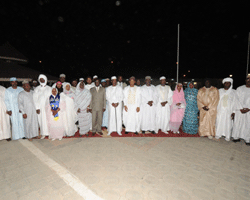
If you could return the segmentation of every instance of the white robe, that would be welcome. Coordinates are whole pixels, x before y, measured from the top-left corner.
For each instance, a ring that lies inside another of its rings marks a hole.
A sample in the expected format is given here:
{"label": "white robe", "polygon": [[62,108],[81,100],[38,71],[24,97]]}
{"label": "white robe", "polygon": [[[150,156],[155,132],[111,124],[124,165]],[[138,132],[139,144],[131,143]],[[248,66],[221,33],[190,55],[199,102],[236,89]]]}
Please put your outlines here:
{"label": "white robe", "polygon": [[10,118],[8,114],[6,113],[7,109],[4,101],[5,99],[5,93],[6,89],[4,87],[0,86],[0,140],[11,138],[10,123]]}
{"label": "white robe", "polygon": [[240,109],[245,108],[249,108],[250,110],[250,88],[249,88],[244,85],[239,87],[238,87],[236,91],[237,92],[237,96],[239,100],[239,103],[236,110],[235,115],[234,124],[233,128],[232,137],[235,139],[240,139],[240,138],[245,140],[245,142],[249,143],[250,141],[250,112],[243,114],[240,111]]}
{"label": "white robe", "polygon": [[[122,110],[123,92],[122,88],[119,86],[109,86],[106,90],[106,98],[109,104],[108,108],[109,110],[109,121],[108,130],[108,134],[109,136],[112,132],[116,132],[120,135],[121,135],[122,127],[122,113],[121,115]],[[116,108],[112,106],[112,103],[119,103],[119,104]]]}
{"label": "white robe", "polygon": [[238,98],[237,97],[236,91],[232,89],[225,90],[224,88],[220,88],[219,91],[220,99],[217,108],[216,128],[216,132],[215,137],[218,139],[224,136],[226,141],[230,141],[231,136],[232,132],[233,125],[233,121],[231,118],[231,114],[236,112],[235,111],[236,107]]}
{"label": "white robe", "polygon": [[38,127],[39,127],[38,123],[38,119],[34,102],[33,97],[33,91],[28,92],[24,91],[23,91],[19,93],[18,98],[18,103],[19,109],[22,113],[27,115],[27,119],[23,119],[25,136],[26,138],[30,138],[37,137],[39,133]]}
{"label": "white robe", "polygon": [[24,130],[23,122],[23,118],[22,113],[19,112],[18,103],[18,96],[21,91],[23,91],[23,88],[19,87],[16,88],[18,89],[12,89],[14,88],[10,87],[5,91],[5,104],[7,108],[8,111],[12,111],[11,119],[12,125],[12,138],[13,140],[17,140],[21,138],[25,137]]}
{"label": "white robe", "polygon": [[[144,85],[141,88],[141,130],[144,131],[153,131],[157,132],[156,119],[156,108],[158,97],[157,98],[157,93],[155,88],[156,87],[152,85],[148,86]],[[150,101],[153,101],[153,105],[152,106],[148,105],[149,100]]]}
{"label": "white robe", "polygon": [[[158,97],[156,109],[156,118],[157,132],[160,128],[162,132],[166,133],[170,130],[169,126],[170,116],[170,107],[172,103],[173,100],[172,95],[173,97],[173,92],[170,87],[171,86],[165,85],[166,86],[158,85],[156,88],[157,97]],[[167,100],[168,102],[164,107],[160,104],[163,102],[166,102]]]}
{"label": "white robe", "polygon": [[[90,91],[91,88],[95,87],[95,83],[93,82],[90,84],[86,84],[84,87],[84,89],[86,89]],[[92,130],[92,113],[88,112],[90,113],[87,113],[89,120],[90,126],[90,130]]]}
{"label": "white robe", "polygon": [[123,103],[124,101],[124,107],[127,106],[128,110],[128,111],[123,110],[123,122],[125,126],[125,131],[128,132],[139,132],[140,130],[140,112],[138,112],[136,111],[137,107],[140,107],[141,101],[141,95],[140,88],[136,86],[132,87],[128,86],[123,89],[124,98]]}
{"label": "white robe", "polygon": [[[38,119],[40,130],[40,134],[44,136],[48,136],[49,134],[47,123],[46,114],[46,102],[49,97],[51,94],[52,89],[50,86],[46,85],[47,83],[47,77],[43,76],[44,77],[41,77],[45,79],[45,83],[40,83],[40,85],[36,87],[36,88],[34,91],[33,97],[36,109],[36,110],[40,109],[40,114],[38,114]],[[39,79],[38,81],[40,81]]]}

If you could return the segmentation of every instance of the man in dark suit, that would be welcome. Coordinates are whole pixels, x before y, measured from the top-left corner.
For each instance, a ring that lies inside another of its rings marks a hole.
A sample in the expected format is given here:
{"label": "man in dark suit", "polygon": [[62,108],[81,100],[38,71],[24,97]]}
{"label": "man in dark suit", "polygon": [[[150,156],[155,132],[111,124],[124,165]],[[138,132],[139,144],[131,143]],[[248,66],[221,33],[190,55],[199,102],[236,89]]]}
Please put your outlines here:
{"label": "man in dark suit", "polygon": [[106,89],[100,86],[100,81],[101,80],[97,79],[95,81],[95,87],[91,88],[90,91],[92,97],[89,109],[92,114],[92,135],[95,135],[96,132],[98,132],[98,134],[103,135],[102,132],[101,127],[102,123],[103,113],[105,111],[106,107]]}

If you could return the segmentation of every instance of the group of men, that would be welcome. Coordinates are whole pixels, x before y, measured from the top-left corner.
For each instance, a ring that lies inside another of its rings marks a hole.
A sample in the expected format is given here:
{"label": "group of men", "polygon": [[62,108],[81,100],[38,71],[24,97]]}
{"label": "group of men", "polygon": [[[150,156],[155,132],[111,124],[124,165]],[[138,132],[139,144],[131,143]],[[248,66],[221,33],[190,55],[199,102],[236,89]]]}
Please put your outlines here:
{"label": "group of men", "polygon": [[[87,102],[85,116],[88,115],[88,123],[91,123],[90,127],[85,130],[85,124],[79,125],[80,131],[84,130],[84,134],[88,134],[90,129],[93,134],[97,133],[102,135],[102,129],[104,113],[108,111],[108,124],[106,125],[109,136],[112,132],[116,132],[121,135],[123,124],[125,127],[125,134],[131,132],[138,134],[141,130],[144,135],[146,131],[156,134],[160,131],[168,134],[173,91],[166,83],[166,77],[160,77],[160,84],[156,86],[152,85],[150,76],[145,76],[145,83],[142,87],[133,76],[129,78],[129,86],[122,82],[122,77],[111,76],[111,86],[109,79],[100,80],[97,76],[93,76],[93,83],[91,77],[87,77],[85,85],[84,79],[80,78],[78,84],[76,80],[72,81],[71,90],[75,91],[79,89],[79,95],[81,91],[88,90],[91,95],[91,99]],[[198,91],[197,102],[199,110],[199,132],[200,136],[208,136],[210,139],[214,137],[218,139],[223,136],[229,141],[232,136],[234,141],[236,142],[242,139],[249,145],[250,139],[250,75],[246,79],[246,85],[239,87],[236,91],[232,89],[233,81],[230,77],[223,80],[224,88],[218,89],[212,86],[209,80],[205,81],[205,86]],[[47,85],[47,77],[44,75],[40,75],[38,81],[40,85],[31,87],[28,81],[23,81],[23,88],[17,86],[17,79],[14,77],[10,79],[11,86],[7,89],[0,87],[0,101],[1,105],[0,112],[0,139],[14,139],[27,138],[31,140],[39,135],[40,130],[41,139],[48,135],[48,127],[46,117],[46,102],[51,93],[51,87]],[[65,80],[66,76],[62,73],[59,78],[63,88],[68,84]],[[75,121],[80,120],[81,116],[81,110],[78,105],[76,112],[78,116]],[[10,129],[10,122],[11,120],[12,132]],[[84,96],[80,103],[84,102]],[[56,88],[56,85],[51,86]]]}

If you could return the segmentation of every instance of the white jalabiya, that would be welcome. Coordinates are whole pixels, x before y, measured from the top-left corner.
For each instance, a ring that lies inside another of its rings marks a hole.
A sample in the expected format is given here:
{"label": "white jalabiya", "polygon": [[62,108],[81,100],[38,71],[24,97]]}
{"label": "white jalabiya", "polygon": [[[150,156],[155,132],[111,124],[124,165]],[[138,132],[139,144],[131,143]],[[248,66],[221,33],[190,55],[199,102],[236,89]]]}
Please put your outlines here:
{"label": "white jalabiya", "polygon": [[20,110],[22,114],[26,114],[28,118],[24,119],[23,118],[24,127],[25,137],[31,139],[29,138],[37,137],[39,133],[38,130],[39,125],[38,124],[38,119],[34,102],[33,97],[33,91],[27,92],[28,91],[23,91],[19,93],[18,98],[18,102],[19,110]]}
{"label": "white jalabiya", "polygon": [[125,127],[126,132],[139,132],[140,130],[140,112],[138,112],[136,111],[137,107],[140,107],[141,101],[141,95],[140,88],[136,86],[132,87],[128,86],[123,89],[124,98],[123,103],[124,101],[124,107],[127,106],[128,110],[128,111],[123,110],[123,122],[126,128]]}
{"label": "white jalabiya", "polygon": [[[156,116],[157,132],[160,128],[162,132],[166,133],[170,130],[169,126],[170,116],[170,107],[172,103],[172,100],[173,92],[170,87],[171,86],[165,85],[166,86],[159,85],[157,86],[156,87],[156,91],[158,99],[157,101]],[[162,106],[161,103],[167,101],[168,103],[164,105],[166,106]]]}
{"label": "white jalabiya", "polygon": [[[47,123],[46,112],[46,102],[49,97],[51,94],[51,87],[47,85],[47,78],[45,75],[41,74],[40,76],[39,74],[38,82],[41,84],[35,88],[33,96],[34,101],[36,109],[37,111],[38,109],[40,110],[40,114],[38,114],[38,120],[40,128],[40,134],[43,136],[47,136],[49,135]],[[41,83],[40,80],[42,78],[46,81],[43,83]]]}
{"label": "white jalabiya", "polygon": [[239,111],[241,110],[239,109],[248,108],[250,109],[250,88],[245,85],[238,87],[236,91],[237,92],[237,96],[239,100],[239,105],[238,103],[237,109],[235,113],[235,117],[233,129],[232,136],[234,139],[238,139],[240,138],[245,140],[245,142],[249,143],[250,141],[250,112],[243,114]]}
{"label": "white jalabiya", "polygon": [[[120,135],[121,135],[122,127],[122,110],[123,92],[122,87],[118,86],[109,86],[106,90],[106,98],[109,104],[108,108],[109,110],[109,121],[108,130],[108,134],[109,136],[112,132],[116,132]],[[118,105],[116,108],[112,106],[112,103],[118,103]]]}
{"label": "white jalabiya", "polygon": [[12,140],[17,140],[21,138],[25,137],[24,130],[23,121],[23,117],[21,113],[19,112],[18,103],[18,97],[19,93],[23,91],[23,88],[19,87],[18,86],[15,90],[11,87],[9,87],[5,92],[5,104],[8,111],[12,111],[12,115],[10,117],[12,125]]}
{"label": "white jalabiya", "polygon": [[233,125],[233,121],[231,118],[231,114],[234,113],[237,105],[238,100],[237,96],[236,91],[232,89],[232,84],[231,82],[231,87],[227,90],[226,90],[223,88],[219,89],[219,93],[220,99],[217,108],[216,128],[216,132],[215,137],[218,139],[223,136],[224,136],[226,141],[230,141],[231,136],[232,132]]}
{"label": "white jalabiya", "polygon": [[[156,119],[156,107],[158,99],[156,90],[155,86],[151,85],[150,86],[144,85],[141,88],[141,130],[144,131],[153,131],[157,132]],[[149,100],[150,101],[153,101],[153,105],[152,106],[148,105]]]}
{"label": "white jalabiya", "polygon": [[8,114],[6,113],[7,109],[5,103],[5,93],[6,89],[4,87],[0,86],[0,140],[11,138],[10,123],[10,119]]}
{"label": "white jalabiya", "polygon": [[[84,87],[84,89],[86,89],[90,91],[91,88],[95,87],[95,83],[93,82],[90,84],[86,84]],[[90,113],[87,113],[88,117],[90,121],[89,120],[90,126],[90,130],[92,130],[92,113],[88,112]]]}

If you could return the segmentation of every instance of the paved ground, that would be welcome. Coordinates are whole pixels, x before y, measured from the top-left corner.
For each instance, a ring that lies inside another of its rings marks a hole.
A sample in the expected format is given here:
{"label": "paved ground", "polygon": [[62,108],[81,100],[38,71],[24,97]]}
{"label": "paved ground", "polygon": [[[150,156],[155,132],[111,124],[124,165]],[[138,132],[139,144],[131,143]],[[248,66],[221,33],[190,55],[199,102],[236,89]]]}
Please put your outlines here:
{"label": "paved ground", "polygon": [[128,199],[134,200],[147,199],[158,200],[162,199],[167,200],[178,199],[182,200],[189,199],[199,200],[204,199],[228,200],[233,199],[250,199],[250,148],[243,143],[236,143],[221,141],[212,141],[206,138],[73,138],[60,141],[38,140],[31,142],[27,140],[13,141],[0,141],[0,199],[12,200],[17,199],[87,199],[123,200]]}

